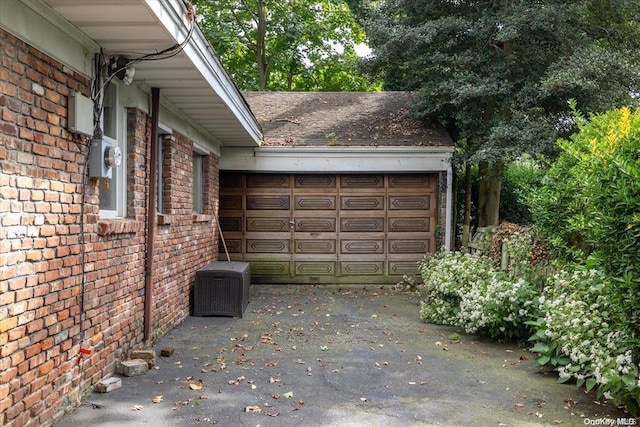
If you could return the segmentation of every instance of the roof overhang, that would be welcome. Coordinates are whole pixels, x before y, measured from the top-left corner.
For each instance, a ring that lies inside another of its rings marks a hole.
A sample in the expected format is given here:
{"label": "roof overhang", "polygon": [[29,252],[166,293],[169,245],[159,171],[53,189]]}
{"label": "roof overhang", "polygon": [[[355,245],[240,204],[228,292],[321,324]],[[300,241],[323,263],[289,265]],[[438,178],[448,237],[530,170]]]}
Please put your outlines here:
{"label": "roof overhang", "polygon": [[[133,83],[146,88],[159,87],[162,101],[167,102],[184,115],[191,125],[223,146],[258,146],[262,138],[260,126],[237,88],[222,66],[200,29],[196,27],[192,36],[181,52],[169,59],[141,62],[135,65],[135,73]],[[189,22],[187,18],[187,8],[183,0],[8,0],[14,4],[24,4],[58,28],[61,32],[77,39],[77,34],[81,34],[94,44],[93,51],[103,50],[108,55],[121,55],[131,58],[160,51],[185,40],[189,32]],[[27,33],[39,31],[27,20],[19,27]],[[46,35],[40,37],[46,44]],[[85,47],[91,43],[84,42]]]}
{"label": "roof overhang", "polygon": [[220,171],[234,171],[272,173],[282,172],[291,173],[408,173],[447,172],[454,151],[454,147],[378,146],[352,146],[348,147],[295,147],[223,148],[220,163]]}

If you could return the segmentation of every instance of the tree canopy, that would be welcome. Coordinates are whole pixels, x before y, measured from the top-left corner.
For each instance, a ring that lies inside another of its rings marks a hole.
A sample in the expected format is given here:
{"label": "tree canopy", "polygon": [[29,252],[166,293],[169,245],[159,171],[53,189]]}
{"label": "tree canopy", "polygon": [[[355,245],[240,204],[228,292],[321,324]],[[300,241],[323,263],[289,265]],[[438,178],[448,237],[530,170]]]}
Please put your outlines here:
{"label": "tree canopy", "polygon": [[200,25],[223,64],[241,90],[291,90],[358,91],[376,88],[357,69],[358,58],[354,46],[364,41],[364,31],[355,21],[347,4],[340,0],[287,0],[192,0],[202,18]]}
{"label": "tree canopy", "polygon": [[[640,89],[640,1],[629,0],[349,0],[349,4],[366,31],[373,54],[368,61],[368,69],[383,80],[385,89],[421,91],[421,100],[415,108],[418,115],[427,121],[443,125],[457,142],[459,153],[456,159],[468,169],[471,163],[479,163],[478,226],[498,225],[501,181],[504,161],[516,158],[522,154],[557,154],[555,140],[576,130],[569,106],[569,100],[575,100],[579,112],[601,112],[625,105],[634,105]],[[471,183],[466,181],[465,235],[468,229]]]}
{"label": "tree canopy", "polygon": [[480,2],[476,0],[385,0],[379,1],[351,0],[350,4],[362,22],[374,54],[369,61],[368,67],[382,77],[386,90],[421,90],[422,100],[416,111],[423,118],[444,125],[456,140],[466,142],[466,157],[475,160],[499,160],[525,152],[544,153],[554,148],[557,137],[574,130],[568,101],[574,98],[580,111],[597,112],[635,103],[640,87],[640,2],[633,0],[498,0]]}

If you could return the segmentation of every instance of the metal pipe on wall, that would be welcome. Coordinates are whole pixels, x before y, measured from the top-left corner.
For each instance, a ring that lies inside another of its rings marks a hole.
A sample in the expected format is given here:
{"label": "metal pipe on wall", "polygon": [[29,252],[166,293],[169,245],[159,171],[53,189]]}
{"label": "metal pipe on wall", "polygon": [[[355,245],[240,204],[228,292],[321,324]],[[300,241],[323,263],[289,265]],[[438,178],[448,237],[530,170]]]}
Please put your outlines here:
{"label": "metal pipe on wall", "polygon": [[152,307],[153,305],[153,277],[154,255],[156,208],[156,186],[157,164],[157,150],[158,136],[159,114],[160,92],[160,88],[151,88],[151,128],[150,155],[148,195],[147,214],[147,234],[146,255],[145,278],[144,319],[144,340],[147,341],[152,337],[153,315]]}
{"label": "metal pipe on wall", "polygon": [[453,250],[452,232],[453,226],[453,178],[452,155],[448,152],[445,159],[446,163],[447,182],[446,193],[446,199],[447,201],[445,217],[445,251],[449,251]]}

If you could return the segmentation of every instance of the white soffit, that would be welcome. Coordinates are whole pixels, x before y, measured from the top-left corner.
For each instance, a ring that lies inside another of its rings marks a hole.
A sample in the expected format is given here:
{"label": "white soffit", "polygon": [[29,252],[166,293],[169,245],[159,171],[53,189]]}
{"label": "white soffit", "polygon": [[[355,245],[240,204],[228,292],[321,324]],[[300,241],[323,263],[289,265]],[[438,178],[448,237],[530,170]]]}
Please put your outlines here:
{"label": "white soffit", "polygon": [[[261,142],[261,133],[259,125],[237,88],[218,60],[200,29],[196,28],[191,39],[180,53],[170,59],[141,62],[135,65],[134,84],[159,88],[162,99],[172,104],[206,134],[210,135],[223,145],[256,147]],[[157,52],[184,41],[187,36],[189,27],[186,17],[186,8],[183,0],[41,0],[45,4],[102,48],[107,54],[122,55],[133,58],[146,54]],[[26,0],[35,4],[36,0]]]}

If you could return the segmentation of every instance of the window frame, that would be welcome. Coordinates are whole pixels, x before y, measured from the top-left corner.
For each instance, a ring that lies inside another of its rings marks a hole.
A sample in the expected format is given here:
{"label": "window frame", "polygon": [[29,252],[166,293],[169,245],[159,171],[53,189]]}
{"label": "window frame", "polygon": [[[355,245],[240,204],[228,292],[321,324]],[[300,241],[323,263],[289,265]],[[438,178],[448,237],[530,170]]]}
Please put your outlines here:
{"label": "window frame", "polygon": [[206,154],[201,152],[194,147],[192,161],[192,210],[194,214],[202,214],[204,211],[204,158]]}
{"label": "window frame", "polygon": [[[113,188],[115,192],[115,209],[102,209],[99,202],[99,214],[100,218],[122,218],[126,217],[127,211],[127,168],[126,113],[126,109],[122,103],[122,98],[120,95],[120,86],[112,80],[105,89],[105,98],[107,97],[107,93],[112,87],[115,92],[114,95],[113,117],[110,119],[115,121],[115,135],[107,135],[103,133],[103,138],[107,141],[119,147],[123,154],[121,166],[112,168],[112,175],[116,179],[110,179],[110,185],[115,181]],[[101,186],[106,184],[104,180],[108,180],[108,178],[101,178],[99,181],[99,197],[102,190]],[[105,110],[103,107],[101,115],[101,125],[104,126],[105,122]]]}

